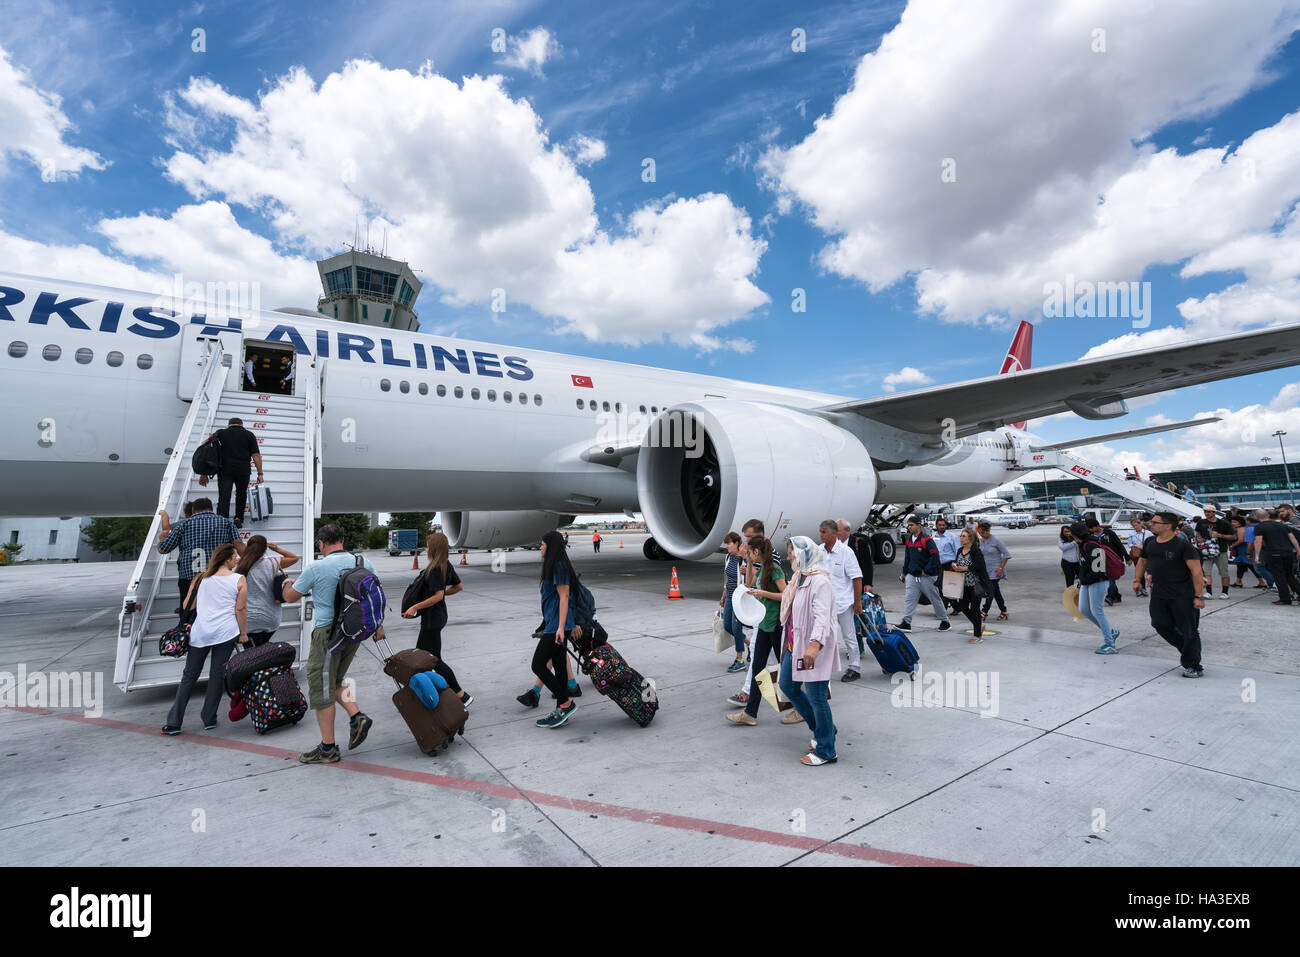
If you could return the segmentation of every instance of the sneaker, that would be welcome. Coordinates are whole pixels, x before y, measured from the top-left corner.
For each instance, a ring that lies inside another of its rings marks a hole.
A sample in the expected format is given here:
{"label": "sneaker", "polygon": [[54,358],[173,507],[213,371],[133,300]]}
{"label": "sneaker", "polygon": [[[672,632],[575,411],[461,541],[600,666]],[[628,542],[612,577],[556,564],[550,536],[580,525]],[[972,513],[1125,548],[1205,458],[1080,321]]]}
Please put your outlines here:
{"label": "sneaker", "polygon": [[1184,668],[1181,675],[1186,678],[1198,678],[1203,676],[1203,669],[1189,668]]}
{"label": "sneaker", "polygon": [[[580,685],[576,683],[572,685],[566,685],[566,693],[569,698],[573,698],[580,697],[582,693]],[[553,699],[556,697],[553,692],[549,694]]]}
{"label": "sneaker", "polygon": [[1121,633],[1119,629],[1111,629],[1111,643],[1113,643],[1117,640]]}
{"label": "sneaker", "polygon": [[797,710],[792,708],[784,714],[781,719],[781,724],[790,725],[802,723],[804,720]]}
{"label": "sneaker", "polygon": [[951,623],[949,620],[945,620],[940,623],[938,630],[941,631],[945,631],[951,629]]}
{"label": "sneaker", "polygon": [[756,718],[751,716],[744,710],[739,712],[731,712],[724,715],[727,721],[737,725],[753,726],[757,724]]}
{"label": "sneaker", "polygon": [[535,722],[536,727],[543,728],[557,728],[563,726],[573,715],[577,709],[577,705],[573,704],[567,709],[557,707],[553,711],[543,718]]}
{"label": "sneaker", "polygon": [[1104,605],[1107,607],[1112,607],[1114,604],[1114,600],[1110,598],[1104,598]]}
{"label": "sneaker", "polygon": [[841,682],[850,682],[858,680],[861,676],[859,671],[850,668],[845,671],[841,678]]}
{"label": "sneaker", "polygon": [[204,727],[204,731],[211,731],[216,729],[218,724],[214,721],[210,723],[205,723]]}
{"label": "sneaker", "polygon": [[898,623],[895,627],[901,630],[907,631],[911,629],[911,624],[909,620],[905,619]]}
{"label": "sneaker", "polygon": [[322,747],[319,745],[311,751],[299,755],[298,759],[300,763],[309,764],[319,764],[338,763],[340,760],[339,747],[335,746],[328,752],[323,751]]}
{"label": "sneaker", "polygon": [[177,726],[164,725],[161,730],[161,733],[165,735],[173,736],[181,733],[181,728]]}
{"label": "sneaker", "polygon": [[1212,593],[1207,590],[1201,597],[1206,600],[1212,600],[1214,597]]}
{"label": "sneaker", "polygon": [[373,720],[363,712],[360,712],[350,720],[350,734],[348,748],[353,751],[364,741],[370,729],[373,725]]}
{"label": "sneaker", "polygon": [[540,697],[535,689],[530,689],[516,698],[519,703],[528,708],[537,708],[540,703]]}
{"label": "sneaker", "polygon": [[731,696],[728,700],[729,705],[735,708],[742,708],[746,706],[748,702],[748,698],[742,700],[739,694]]}
{"label": "sneaker", "polygon": [[1291,604],[1291,602],[1279,599],[1272,602],[1273,605],[1277,605],[1282,606]]}
{"label": "sneaker", "polygon": [[732,664],[725,670],[729,673],[736,673],[740,671],[746,670],[747,666],[745,660],[737,659],[732,662]]}
{"label": "sneaker", "polygon": [[1230,597],[1228,591],[1225,590],[1218,596],[1220,600],[1225,600]]}
{"label": "sneaker", "polygon": [[1148,592],[1146,589],[1142,589],[1137,593],[1137,597],[1148,597]]}
{"label": "sneaker", "polygon": [[1118,650],[1114,644],[1107,643],[1096,649],[1095,654],[1102,655],[1108,655],[1117,654]]}

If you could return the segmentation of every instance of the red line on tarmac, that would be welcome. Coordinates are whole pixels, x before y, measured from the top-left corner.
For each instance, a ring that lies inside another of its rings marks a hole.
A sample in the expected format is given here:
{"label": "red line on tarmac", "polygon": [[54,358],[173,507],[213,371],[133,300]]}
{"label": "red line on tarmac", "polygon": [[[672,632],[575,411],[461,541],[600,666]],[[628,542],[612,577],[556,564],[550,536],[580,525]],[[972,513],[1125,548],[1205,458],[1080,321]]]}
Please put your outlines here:
{"label": "red line on tarmac", "polygon": [[[463,791],[511,800],[527,800],[538,805],[623,819],[661,827],[710,834],[740,840],[898,866],[973,866],[959,862],[892,851],[857,844],[829,843],[820,839],[672,814],[668,814],[533,791],[522,791],[514,787],[359,761],[347,760],[326,767]],[[190,734],[186,740],[197,744],[287,760],[297,758],[299,752],[249,742]],[[120,731],[157,736],[160,732],[153,727],[104,718],[91,718],[84,715],[52,712],[46,709],[19,707],[11,710],[40,715],[53,715],[61,719]]]}

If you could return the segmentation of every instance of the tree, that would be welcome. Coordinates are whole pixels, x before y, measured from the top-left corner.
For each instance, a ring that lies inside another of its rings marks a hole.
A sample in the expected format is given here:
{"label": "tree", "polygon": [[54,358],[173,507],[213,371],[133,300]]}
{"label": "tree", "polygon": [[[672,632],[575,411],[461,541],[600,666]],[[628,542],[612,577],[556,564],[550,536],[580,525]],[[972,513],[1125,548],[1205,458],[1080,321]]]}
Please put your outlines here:
{"label": "tree", "polygon": [[436,512],[416,512],[412,513],[390,513],[389,529],[416,529],[418,542],[422,547],[430,532],[430,523]]}
{"label": "tree", "polygon": [[144,544],[151,522],[150,518],[93,518],[82,532],[82,537],[92,550],[105,553],[125,559],[138,555]]}
{"label": "tree", "polygon": [[319,535],[319,530],[323,525],[331,523],[338,525],[344,534],[344,549],[351,551],[364,547],[366,543],[369,529],[369,515],[362,513],[325,514],[315,520],[315,532]]}
{"label": "tree", "polygon": [[367,547],[371,549],[379,549],[387,547],[388,535],[388,526],[374,526],[369,531],[367,539]]}
{"label": "tree", "polygon": [[25,545],[15,541],[0,545],[0,555],[4,555],[0,561],[0,565],[6,565],[13,564],[17,559]]}

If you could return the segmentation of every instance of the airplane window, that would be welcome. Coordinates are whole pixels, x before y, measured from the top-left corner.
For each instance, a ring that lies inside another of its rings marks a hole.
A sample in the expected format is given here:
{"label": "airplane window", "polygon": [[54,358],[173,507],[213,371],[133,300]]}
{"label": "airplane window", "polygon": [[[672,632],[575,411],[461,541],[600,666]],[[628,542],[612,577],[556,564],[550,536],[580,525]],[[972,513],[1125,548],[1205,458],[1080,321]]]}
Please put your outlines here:
{"label": "airplane window", "polygon": [[[13,358],[21,358],[25,356],[28,350],[27,343],[15,340],[10,343],[8,349],[9,356]],[[578,404],[581,405],[581,399]]]}
{"label": "airplane window", "polygon": [[123,354],[119,351],[113,350],[106,355],[106,363],[111,367],[118,367],[122,365],[124,358]]}
{"label": "airplane window", "polygon": [[602,406],[603,410],[607,412],[610,411],[610,405],[608,401],[603,401]]}
{"label": "airplane window", "polygon": [[137,357],[137,366],[142,370],[146,370],[152,367],[153,363],[153,357],[148,354],[142,354]]}
{"label": "airplane window", "polygon": [[639,412],[643,414],[647,412],[646,406],[643,404],[639,406]]}
{"label": "airplane window", "polygon": [[75,354],[75,359],[78,364],[89,364],[93,359],[93,352],[91,349],[83,347],[78,349]]}
{"label": "airplane window", "polygon": [[464,394],[464,389],[460,386],[456,386],[454,389],[454,396],[457,398],[463,398]]}
{"label": "airplane window", "polygon": [[446,387],[442,384],[438,384],[436,388],[436,394],[440,397],[445,397],[446,393]]}
{"label": "airplane window", "polygon": [[496,394],[495,390],[489,389],[486,394],[488,401],[496,401]]}
{"label": "airplane window", "polygon": [[615,412],[622,412],[622,407],[621,402],[615,402]]}
{"label": "airplane window", "polygon": [[478,400],[480,397],[480,390],[477,388],[472,388],[470,393],[472,400]]}
{"label": "airplane window", "polygon": [[581,399],[577,399],[576,404],[578,409],[581,410],[584,408],[584,401]]}
{"label": "airplane window", "polygon": [[589,400],[589,409],[592,411],[596,411],[597,407],[597,404],[595,400]]}
{"label": "airplane window", "polygon": [[421,382],[418,387],[419,394],[424,395],[428,395],[428,387],[427,383]]}
{"label": "airplane window", "polygon": [[525,393],[520,393],[519,400],[521,405],[528,405],[528,395]]}
{"label": "airplane window", "polygon": [[507,403],[512,403],[513,399],[512,393],[509,391],[505,391],[502,396],[504,401]]}
{"label": "airplane window", "polygon": [[381,391],[387,392],[391,390],[391,381],[385,378],[380,381],[380,385]]}
{"label": "airplane window", "polygon": [[399,384],[399,389],[401,393],[405,394],[409,393],[410,389],[409,381],[403,379]]}
{"label": "airplane window", "polygon": [[60,358],[61,354],[61,348],[55,344],[51,344],[44,347],[42,354],[43,358],[49,361],[54,361]]}
{"label": "airplane window", "polygon": [[535,394],[533,398],[535,406],[540,406],[542,403],[542,398],[539,394]]}
{"label": "airplane window", "polygon": [[651,409],[651,413],[653,414],[657,414],[658,412],[657,406],[652,406]]}

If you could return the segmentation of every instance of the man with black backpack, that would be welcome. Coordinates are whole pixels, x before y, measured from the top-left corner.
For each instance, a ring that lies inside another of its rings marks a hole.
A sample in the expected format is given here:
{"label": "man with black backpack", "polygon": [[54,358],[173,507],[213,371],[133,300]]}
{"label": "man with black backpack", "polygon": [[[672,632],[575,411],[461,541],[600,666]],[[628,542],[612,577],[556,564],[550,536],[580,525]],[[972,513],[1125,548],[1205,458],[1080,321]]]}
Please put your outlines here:
{"label": "man with black backpack", "polygon": [[[235,495],[235,514],[234,523],[237,528],[242,528],[252,467],[256,467],[258,475],[257,482],[261,483],[263,479],[262,459],[256,437],[243,427],[241,418],[230,418],[227,428],[216,431],[209,441],[215,440],[219,449],[219,467],[216,472],[218,480],[218,494],[217,514],[229,517],[232,488]],[[199,484],[205,487],[208,483],[208,474],[203,474]]]}
{"label": "man with black backpack", "polygon": [[[331,523],[321,527],[316,538],[322,558],[310,563],[300,577],[285,583],[283,594],[285,602],[299,601],[311,593],[315,610],[307,668],[309,706],[315,710],[321,733],[321,745],[299,756],[301,763],[337,763],[340,759],[339,750],[334,741],[335,701],[342,705],[350,719],[349,750],[354,750],[364,741],[373,722],[344,691],[343,679],[362,642],[340,639],[336,634],[343,608],[339,606],[340,581],[350,572],[360,567],[374,576],[375,570],[368,560],[344,551],[343,533],[338,525]],[[370,638],[380,639],[385,636],[381,623]]]}

